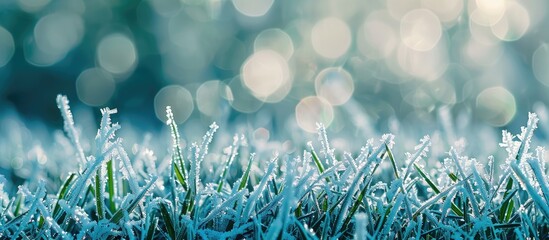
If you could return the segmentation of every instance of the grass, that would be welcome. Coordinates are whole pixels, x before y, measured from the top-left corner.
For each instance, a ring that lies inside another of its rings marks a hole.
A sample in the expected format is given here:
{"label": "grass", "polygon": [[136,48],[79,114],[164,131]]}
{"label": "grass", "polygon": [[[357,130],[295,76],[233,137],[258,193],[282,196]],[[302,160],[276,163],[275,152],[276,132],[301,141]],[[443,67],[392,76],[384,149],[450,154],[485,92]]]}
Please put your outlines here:
{"label": "grass", "polygon": [[[11,197],[3,189],[12,183],[0,177],[0,237],[24,239],[113,239],[118,238],[141,239],[243,239],[332,239],[336,238],[379,239],[470,239],[549,239],[549,186],[543,149],[530,150],[539,118],[533,113],[520,134],[515,136],[504,131],[501,146],[507,153],[506,159],[489,158],[487,163],[469,156],[457,147],[450,147],[443,159],[437,160],[442,167],[436,170],[423,164],[429,160],[432,142],[428,136],[421,139],[413,152],[399,155],[391,134],[383,135],[379,142],[369,141],[356,153],[345,153],[331,147],[325,128],[319,124],[319,152],[315,150],[313,142],[306,144],[299,154],[278,154],[269,159],[253,151],[263,151],[237,135],[223,153],[216,155],[221,164],[207,171],[203,168],[218,127],[213,123],[201,142],[182,147],[180,134],[170,108],[166,109],[171,137],[169,164],[158,162],[146,146],[141,146],[130,157],[117,134],[121,126],[110,121],[116,110],[102,109],[102,118],[94,143],[89,147],[83,146],[66,98],[60,95],[57,102],[65,122],[64,128],[69,145],[57,153],[69,161],[78,163],[63,181],[49,177],[26,180]],[[494,171],[494,162],[501,162],[501,171]]]}

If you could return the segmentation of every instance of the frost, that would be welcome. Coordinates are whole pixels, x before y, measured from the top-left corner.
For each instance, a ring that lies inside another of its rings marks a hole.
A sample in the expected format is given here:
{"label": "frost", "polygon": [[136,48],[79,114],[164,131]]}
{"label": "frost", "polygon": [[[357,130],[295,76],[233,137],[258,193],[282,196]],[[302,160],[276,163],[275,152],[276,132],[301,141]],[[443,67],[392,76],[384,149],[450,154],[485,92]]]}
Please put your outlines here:
{"label": "frost", "polygon": [[[117,110],[108,108],[101,109],[102,119],[93,143],[79,137],[66,97],[59,96],[58,104],[64,119],[67,138],[57,136],[52,146],[37,144],[24,134],[19,134],[11,143],[0,136],[1,150],[8,152],[1,157],[18,158],[9,164],[25,164],[25,168],[4,172],[5,164],[0,166],[0,238],[43,239],[348,239],[354,237],[358,239],[540,239],[544,237],[549,210],[549,182],[544,149],[533,144],[544,141],[533,135],[539,121],[535,114],[530,114],[528,122],[518,136],[503,130],[500,152],[486,147],[497,142],[482,142],[460,131],[455,131],[447,116],[443,116],[444,128],[418,140],[401,131],[364,142],[356,141],[363,136],[351,136],[340,144],[330,145],[326,127],[318,124],[318,139],[309,143],[300,138],[266,143],[244,138],[249,134],[245,128],[234,133],[213,123],[198,143],[183,144],[170,107],[166,108],[167,126],[171,137],[157,138],[151,133],[125,148],[117,134],[121,126],[111,120]],[[80,169],[62,162],[74,158],[72,149],[76,149]],[[18,191],[11,181],[22,176],[34,176],[24,180]],[[20,126],[9,133],[29,130]],[[33,143],[28,146],[10,146]],[[83,149],[90,150],[87,157]]]}
{"label": "frost", "polygon": [[72,142],[76,150],[78,158],[81,164],[86,163],[86,158],[83,150],[79,140],[79,135],[74,125],[74,122],[72,114],[70,110],[69,102],[66,96],[62,95],[57,95],[57,105],[61,112],[64,122],[64,129],[67,135]]}

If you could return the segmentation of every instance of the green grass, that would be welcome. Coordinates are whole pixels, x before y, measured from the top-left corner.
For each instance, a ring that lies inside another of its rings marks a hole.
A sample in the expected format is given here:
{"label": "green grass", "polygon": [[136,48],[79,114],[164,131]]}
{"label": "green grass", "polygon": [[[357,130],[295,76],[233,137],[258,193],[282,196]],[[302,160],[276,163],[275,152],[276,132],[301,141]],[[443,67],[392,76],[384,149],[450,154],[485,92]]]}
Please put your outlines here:
{"label": "green grass", "polygon": [[[549,212],[549,185],[542,151],[530,152],[533,134],[537,126],[537,118],[533,113],[519,137],[504,133],[502,146],[508,154],[507,159],[491,159],[502,164],[497,176],[492,167],[485,169],[485,163],[451,147],[441,160],[428,155],[433,144],[429,137],[422,138],[413,152],[405,154],[390,135],[384,135],[380,142],[368,141],[358,152],[344,153],[330,147],[329,139],[323,126],[319,126],[319,142],[306,144],[295,154],[279,153],[271,158],[251,143],[238,137],[218,157],[219,164],[204,172],[205,161],[210,145],[215,145],[216,124],[212,125],[200,144],[189,144],[186,148],[182,146],[178,128],[169,109],[167,122],[171,137],[156,142],[171,142],[166,165],[138,154],[128,156],[116,134],[120,126],[110,120],[115,111],[108,109],[102,111],[103,117],[92,149],[84,149],[73,124],[68,102],[61,96],[59,104],[66,122],[64,127],[73,149],[63,152],[66,159],[77,159],[79,166],[62,181],[58,178],[29,179],[11,196],[2,193],[9,182],[1,183],[0,196],[7,196],[0,201],[0,237],[26,239],[74,238],[110,239],[135,237],[139,239],[240,239],[245,238],[268,239],[331,239],[335,238],[382,239],[447,239],[464,238],[487,239],[543,239],[547,237]],[[439,168],[428,167],[425,163],[439,162]],[[145,151],[148,146],[140,146],[137,151]],[[313,148],[315,144],[321,146],[318,152]]]}

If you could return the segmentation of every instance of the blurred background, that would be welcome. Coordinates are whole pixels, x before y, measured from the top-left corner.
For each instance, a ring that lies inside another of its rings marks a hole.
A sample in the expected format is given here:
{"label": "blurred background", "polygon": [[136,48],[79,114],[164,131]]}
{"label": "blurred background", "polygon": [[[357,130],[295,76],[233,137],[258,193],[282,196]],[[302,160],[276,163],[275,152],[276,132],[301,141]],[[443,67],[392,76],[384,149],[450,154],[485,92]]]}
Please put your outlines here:
{"label": "blurred background", "polygon": [[118,108],[120,119],[143,129],[158,130],[165,119],[165,106],[172,105],[177,122],[189,129],[205,129],[213,120],[228,129],[242,123],[253,127],[257,136],[266,138],[282,130],[316,131],[315,122],[322,122],[334,133],[370,134],[380,131],[398,131],[395,122],[415,124],[420,128],[439,122],[463,122],[500,127],[514,127],[525,124],[528,111],[549,101],[549,12],[549,2],[542,0],[515,1],[511,0],[377,0],[143,0],[2,0],[0,7],[0,111],[15,111],[30,121],[40,121],[58,128],[63,127],[55,101],[57,93],[68,94],[72,107],[98,119],[100,107]]}

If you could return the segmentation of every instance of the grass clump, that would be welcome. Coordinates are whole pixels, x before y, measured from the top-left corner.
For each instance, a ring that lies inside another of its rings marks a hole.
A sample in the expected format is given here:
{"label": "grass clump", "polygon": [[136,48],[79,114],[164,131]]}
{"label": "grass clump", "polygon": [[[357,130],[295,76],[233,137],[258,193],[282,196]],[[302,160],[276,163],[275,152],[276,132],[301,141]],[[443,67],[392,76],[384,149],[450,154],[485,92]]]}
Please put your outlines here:
{"label": "grass clump", "polygon": [[[532,140],[538,121],[536,114],[530,114],[527,126],[516,136],[504,131],[501,145],[507,153],[497,177],[494,168],[494,157],[489,157],[486,164],[465,154],[459,147],[451,147],[444,158],[439,162],[442,167],[437,172],[425,166],[433,144],[428,136],[423,137],[413,151],[400,157],[393,152],[396,148],[393,135],[386,134],[377,142],[370,140],[356,153],[341,153],[331,147],[324,126],[318,125],[320,152],[316,151],[311,142],[297,154],[278,154],[266,159],[252,151],[262,151],[242,137],[235,136],[232,145],[226,148],[215,170],[218,174],[204,174],[204,160],[208,155],[218,127],[214,122],[199,144],[195,143],[184,149],[171,109],[167,108],[167,124],[171,133],[171,143],[168,167],[163,166],[146,146],[141,146],[133,158],[126,151],[117,133],[121,126],[110,121],[116,110],[103,108],[101,123],[90,151],[83,147],[65,96],[59,96],[57,101],[65,122],[64,129],[73,150],[64,150],[66,161],[76,161],[79,165],[62,181],[45,178],[34,182],[27,180],[12,197],[3,190],[9,183],[4,177],[0,177],[0,237],[26,239],[111,239],[118,238],[141,239],[240,239],[244,238],[265,239],[394,239],[448,239],[465,238],[488,239],[528,238],[541,239],[547,238],[549,213],[549,185],[542,148],[531,151]],[[230,172],[241,172],[237,177]]]}

